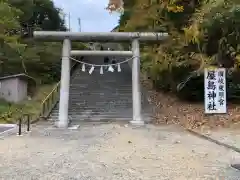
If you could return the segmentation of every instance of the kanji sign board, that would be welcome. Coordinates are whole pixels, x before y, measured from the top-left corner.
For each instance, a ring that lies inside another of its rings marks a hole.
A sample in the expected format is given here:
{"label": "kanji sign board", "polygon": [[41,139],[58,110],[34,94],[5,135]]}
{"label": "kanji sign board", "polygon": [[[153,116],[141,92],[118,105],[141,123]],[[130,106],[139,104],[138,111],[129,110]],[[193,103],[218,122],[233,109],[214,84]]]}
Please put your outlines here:
{"label": "kanji sign board", "polygon": [[205,113],[208,114],[214,114],[225,113],[227,112],[226,101],[226,72],[225,68],[213,68],[211,69],[205,68],[204,74],[205,102]]}

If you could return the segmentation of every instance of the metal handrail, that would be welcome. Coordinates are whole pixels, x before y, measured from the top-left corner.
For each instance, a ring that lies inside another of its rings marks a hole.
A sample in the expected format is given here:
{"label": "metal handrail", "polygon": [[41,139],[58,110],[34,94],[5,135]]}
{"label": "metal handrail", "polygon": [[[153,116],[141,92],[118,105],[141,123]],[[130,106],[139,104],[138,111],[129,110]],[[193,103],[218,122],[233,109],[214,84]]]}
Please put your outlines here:
{"label": "metal handrail", "polygon": [[48,116],[50,113],[52,109],[56,104],[58,102],[58,98],[60,86],[60,80],[55,87],[53,89],[46,97],[42,102],[41,104],[41,108],[40,117],[44,117],[44,118]]}
{"label": "metal handrail", "polygon": [[43,105],[50,97],[54,92],[60,85],[60,81],[59,81],[52,90],[45,98],[42,102],[41,105]]}
{"label": "metal handrail", "polygon": [[[40,117],[45,118],[47,118],[57,103],[59,99],[60,83],[60,81],[59,81],[52,90],[44,99],[41,104],[41,106]],[[72,73],[72,72],[79,63],[75,63],[71,68],[71,75]]]}
{"label": "metal handrail", "polygon": [[[22,136],[22,125],[25,123],[27,123],[27,132],[30,132],[30,125],[33,123],[37,122],[41,117],[47,118],[58,101],[59,99],[60,81],[59,81],[52,90],[44,99],[41,103],[41,110],[39,115],[35,116],[34,116],[31,114],[21,114],[18,119],[18,135],[21,136]],[[73,70],[77,67],[79,63],[78,62],[74,62],[76,63],[71,67],[70,72],[71,77],[73,73]],[[47,110],[46,112],[46,108],[47,106]],[[27,120],[26,118],[27,116]],[[24,121],[25,120],[27,121]]]}

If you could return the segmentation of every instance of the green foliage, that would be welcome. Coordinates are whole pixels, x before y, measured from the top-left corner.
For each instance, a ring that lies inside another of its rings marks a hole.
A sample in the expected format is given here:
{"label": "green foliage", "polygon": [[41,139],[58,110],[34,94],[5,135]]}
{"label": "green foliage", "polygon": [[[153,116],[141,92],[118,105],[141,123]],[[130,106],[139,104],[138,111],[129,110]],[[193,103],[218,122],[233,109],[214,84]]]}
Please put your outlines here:
{"label": "green foliage", "polygon": [[[35,30],[49,30],[62,31],[66,30],[64,24],[64,20],[60,17],[61,10],[56,8],[51,0],[0,0],[0,76],[19,73],[25,73],[35,78],[39,84],[48,84],[59,80],[60,73],[60,69],[61,43],[53,43],[37,42],[32,39],[32,32]],[[19,118],[23,112],[31,112],[38,116],[42,100],[47,94],[41,94],[46,91],[40,88],[40,93],[35,92],[35,94],[38,98],[31,101],[24,102],[21,104],[13,104],[0,100],[0,122],[10,122]],[[52,90],[52,86],[48,87],[48,93]],[[76,46],[83,46],[76,44]]]}
{"label": "green foliage", "polygon": [[154,83],[156,88],[162,90],[175,93],[184,99],[191,100],[203,100],[203,68],[214,65],[228,68],[228,79],[230,83],[228,85],[228,95],[229,99],[240,99],[240,87],[236,77],[239,73],[240,57],[240,38],[239,34],[240,30],[240,2],[236,0],[221,0],[217,1],[211,0],[189,0],[183,1],[179,0],[169,1],[160,1],[136,0],[133,5],[125,5],[126,12],[121,16],[120,23],[120,29],[123,31],[151,31],[160,32],[164,31],[169,33],[170,37],[168,41],[162,44],[147,45],[143,44],[142,57],[142,70],[148,74]]}
{"label": "green foliage", "polygon": [[40,112],[41,114],[42,106],[42,102],[45,97],[49,94],[56,85],[55,83],[53,84],[43,85],[39,87],[35,93],[35,96],[30,100],[26,100],[17,104],[11,103],[9,103],[1,99],[0,100],[0,123],[17,123],[18,119],[24,115],[22,114],[29,114],[32,121],[39,117]]}
{"label": "green foliage", "polygon": [[240,33],[239,35],[240,29],[240,5],[235,5],[230,7],[222,5],[222,6],[214,8],[212,10],[208,15],[209,19],[203,22],[200,28],[207,33],[201,43],[204,45],[204,52],[211,56],[218,54],[218,61],[222,63],[232,65],[240,52]]}
{"label": "green foliage", "polygon": [[28,0],[1,0],[0,3],[0,69],[0,75],[20,73],[26,73],[34,77],[42,83],[48,83],[59,80],[60,69],[61,43],[53,43],[37,42],[33,40],[32,35],[34,30],[44,30],[65,31],[66,29],[64,22],[61,16],[61,10],[55,7],[51,0],[34,0],[36,1]]}
{"label": "green foliage", "polygon": [[4,0],[0,1],[0,41],[1,49],[3,48],[4,44],[12,45],[16,44],[17,39],[19,34],[16,32],[19,27],[20,29],[20,24],[18,20],[19,20],[19,16],[22,12],[16,8],[12,7],[9,5],[7,0]]}

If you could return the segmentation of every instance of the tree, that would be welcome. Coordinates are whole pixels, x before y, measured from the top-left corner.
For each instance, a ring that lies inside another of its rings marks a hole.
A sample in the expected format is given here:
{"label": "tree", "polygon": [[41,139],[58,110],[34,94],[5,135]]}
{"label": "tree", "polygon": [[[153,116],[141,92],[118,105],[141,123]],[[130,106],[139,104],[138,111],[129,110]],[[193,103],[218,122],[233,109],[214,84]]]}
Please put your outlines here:
{"label": "tree", "polygon": [[10,4],[24,12],[21,16],[19,20],[22,28],[22,34],[25,35],[31,33],[35,28],[39,28],[42,30],[55,30],[64,31],[67,29],[64,25],[64,21],[59,15],[61,10],[55,7],[52,1],[48,0],[34,0],[36,1],[28,0],[17,0],[19,1],[13,0],[9,0]]}
{"label": "tree", "polygon": [[19,17],[22,13],[19,9],[12,7],[9,5],[7,0],[2,0],[0,3],[0,57],[1,69],[3,72],[5,62],[8,60],[7,57],[11,51],[10,52],[11,49],[18,50],[23,47],[19,42],[20,32],[20,28]]}
{"label": "tree", "polygon": [[35,77],[44,83],[59,79],[60,67],[61,43],[52,43],[36,42],[32,37],[32,32],[35,30],[53,30],[57,31],[62,30],[62,31],[66,30],[63,20],[60,15],[60,9],[56,8],[51,0],[34,0],[36,1],[28,0],[5,0],[0,2],[0,25],[1,55],[0,59],[2,62],[0,72],[1,75],[6,74],[20,73],[24,72]]}
{"label": "tree", "polygon": [[19,20],[18,22],[19,17],[22,13],[21,11],[15,8],[10,6],[7,2],[9,2],[6,0],[2,0],[0,3],[0,36],[1,48],[3,48],[4,44],[12,45],[15,44],[19,37],[19,31],[20,25]]}
{"label": "tree", "polygon": [[[133,4],[129,3],[133,1],[124,0],[124,13],[121,15],[119,23],[121,31],[145,31],[168,32],[170,36],[167,42],[163,44],[154,44],[142,45],[142,70],[149,75],[154,83],[156,88],[181,94],[181,97],[188,98],[196,97],[201,100],[203,96],[203,68],[214,65],[227,67],[230,72],[239,73],[238,69],[240,57],[239,32],[240,31],[239,20],[240,5],[238,0],[221,0],[217,1],[211,0],[163,0],[159,1],[143,0],[135,0]],[[234,82],[228,92],[236,96],[237,91],[232,89],[232,87],[237,87],[240,82]],[[108,4],[115,3],[117,8],[119,2],[111,1]],[[231,74],[228,78],[234,78]],[[234,64],[235,69],[231,68]],[[113,8],[112,11],[117,10]]]}

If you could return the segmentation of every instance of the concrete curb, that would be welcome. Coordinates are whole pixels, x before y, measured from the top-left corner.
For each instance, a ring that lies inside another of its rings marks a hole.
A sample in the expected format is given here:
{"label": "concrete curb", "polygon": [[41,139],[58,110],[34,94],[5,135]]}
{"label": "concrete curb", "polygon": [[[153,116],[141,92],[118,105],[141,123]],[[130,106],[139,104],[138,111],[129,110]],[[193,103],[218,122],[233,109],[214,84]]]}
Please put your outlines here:
{"label": "concrete curb", "polygon": [[193,135],[203,139],[206,140],[207,140],[216,144],[220,146],[224,147],[228,149],[230,149],[238,153],[240,153],[240,148],[238,148],[235,146],[230,145],[222,142],[218,140],[211,138],[211,137],[198,132],[190,129],[185,129],[186,131]]}
{"label": "concrete curb", "polygon": [[13,134],[17,134],[18,130],[18,126],[15,124],[0,124],[0,127],[9,127],[12,129],[9,129],[0,133],[1,138],[2,137],[5,137]]}

